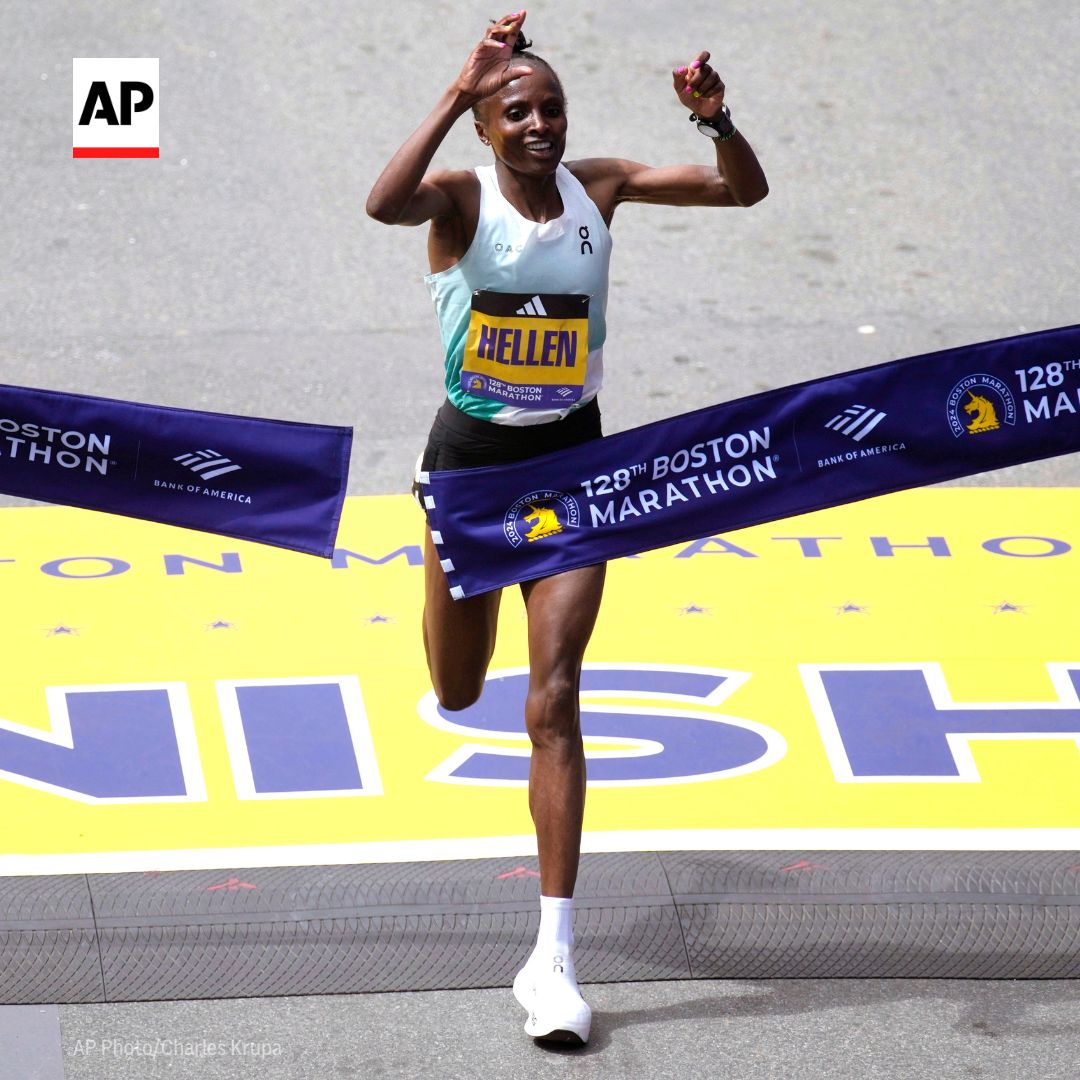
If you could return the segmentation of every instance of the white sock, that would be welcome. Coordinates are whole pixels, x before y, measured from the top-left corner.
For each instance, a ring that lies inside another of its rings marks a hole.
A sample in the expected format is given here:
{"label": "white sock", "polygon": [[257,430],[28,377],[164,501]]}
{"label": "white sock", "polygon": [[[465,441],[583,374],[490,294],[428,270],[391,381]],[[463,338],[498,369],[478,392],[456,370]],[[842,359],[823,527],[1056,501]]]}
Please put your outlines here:
{"label": "white sock", "polygon": [[530,961],[539,966],[539,971],[561,977],[572,983],[576,983],[572,954],[573,938],[572,926],[573,906],[572,898],[540,896],[541,917],[537,943]]}

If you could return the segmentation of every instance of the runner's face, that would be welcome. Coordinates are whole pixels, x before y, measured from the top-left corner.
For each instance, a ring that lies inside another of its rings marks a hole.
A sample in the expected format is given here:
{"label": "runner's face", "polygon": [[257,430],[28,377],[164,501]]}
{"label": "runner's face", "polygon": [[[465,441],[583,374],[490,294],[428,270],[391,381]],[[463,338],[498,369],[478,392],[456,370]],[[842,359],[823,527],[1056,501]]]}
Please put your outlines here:
{"label": "runner's face", "polygon": [[497,158],[516,171],[534,175],[545,175],[552,172],[561,160],[565,147],[566,126],[565,103],[561,89],[552,71],[537,64],[533,74],[516,79],[484,102],[481,121],[476,122],[478,134],[489,142]]}

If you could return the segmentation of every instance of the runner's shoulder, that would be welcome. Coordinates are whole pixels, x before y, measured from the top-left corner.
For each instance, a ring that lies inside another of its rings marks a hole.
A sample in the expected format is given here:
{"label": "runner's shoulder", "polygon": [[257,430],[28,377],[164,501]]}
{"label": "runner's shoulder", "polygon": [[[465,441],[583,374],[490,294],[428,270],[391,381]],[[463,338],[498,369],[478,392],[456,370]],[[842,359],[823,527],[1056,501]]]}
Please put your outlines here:
{"label": "runner's shoulder", "polygon": [[605,157],[581,159],[565,162],[567,169],[585,186],[593,182],[602,182],[609,181],[620,182],[637,170],[642,168],[642,164],[626,159]]}
{"label": "runner's shoulder", "polygon": [[425,175],[424,182],[439,190],[450,200],[456,214],[475,213],[479,202],[479,182],[473,170],[456,170],[440,169],[431,171]]}
{"label": "runner's shoulder", "polygon": [[606,223],[610,225],[613,212],[621,197],[625,185],[634,172],[644,167],[638,163],[620,158],[590,158],[566,162],[566,167],[581,184],[602,215]]}

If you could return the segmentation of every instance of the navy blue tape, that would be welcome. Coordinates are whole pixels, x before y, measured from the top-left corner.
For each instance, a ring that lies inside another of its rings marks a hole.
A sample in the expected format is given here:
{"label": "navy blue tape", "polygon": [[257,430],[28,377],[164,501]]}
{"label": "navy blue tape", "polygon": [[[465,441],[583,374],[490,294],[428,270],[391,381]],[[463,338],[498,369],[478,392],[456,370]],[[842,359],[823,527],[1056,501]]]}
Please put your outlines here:
{"label": "navy blue tape", "polygon": [[440,557],[453,561],[448,584],[463,597],[506,585],[747,526],[901,490],[1080,450],[1080,325],[940,351],[830,376],[702,409],[514,465],[431,473],[424,488],[430,525],[441,534]]}
{"label": "navy blue tape", "polygon": [[252,418],[112,400],[104,398],[0,385],[0,491],[16,496],[130,516],[264,543],[327,557],[332,553],[346,489],[352,428]]}

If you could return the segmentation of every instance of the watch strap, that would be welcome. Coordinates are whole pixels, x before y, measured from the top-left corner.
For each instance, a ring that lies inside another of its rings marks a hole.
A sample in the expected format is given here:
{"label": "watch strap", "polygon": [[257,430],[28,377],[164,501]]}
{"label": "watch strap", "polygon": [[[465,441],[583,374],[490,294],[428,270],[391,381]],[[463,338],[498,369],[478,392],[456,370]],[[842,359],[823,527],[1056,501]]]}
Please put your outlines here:
{"label": "watch strap", "polygon": [[731,118],[729,107],[725,103],[716,116],[708,118],[700,117],[695,113],[691,113],[689,118],[703,134],[718,141],[725,141],[729,139],[735,134],[736,128]]}

